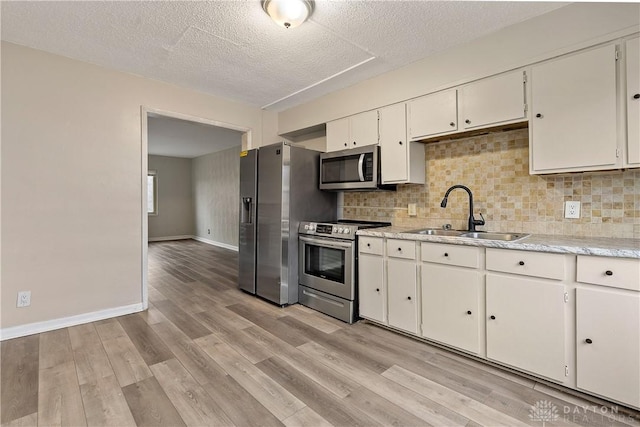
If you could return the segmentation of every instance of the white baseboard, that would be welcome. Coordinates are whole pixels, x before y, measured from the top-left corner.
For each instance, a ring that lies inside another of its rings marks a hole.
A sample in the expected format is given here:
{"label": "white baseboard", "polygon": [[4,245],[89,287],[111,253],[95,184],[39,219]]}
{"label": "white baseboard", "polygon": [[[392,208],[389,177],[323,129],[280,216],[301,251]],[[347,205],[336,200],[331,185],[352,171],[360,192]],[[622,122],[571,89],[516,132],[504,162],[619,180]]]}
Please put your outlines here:
{"label": "white baseboard", "polygon": [[118,307],[56,319],[12,327],[0,329],[0,341],[31,335],[63,328],[92,322],[133,313],[139,312],[144,310],[142,302],[125,306]]}
{"label": "white baseboard", "polygon": [[195,236],[189,235],[177,235],[179,236],[174,236],[156,237],[148,238],[148,241],[151,242],[165,241],[178,240],[191,239]]}
{"label": "white baseboard", "polygon": [[237,252],[238,251],[238,247],[224,243],[211,240],[207,239],[197,236],[192,236],[193,239],[197,241],[216,246],[235,251]]}

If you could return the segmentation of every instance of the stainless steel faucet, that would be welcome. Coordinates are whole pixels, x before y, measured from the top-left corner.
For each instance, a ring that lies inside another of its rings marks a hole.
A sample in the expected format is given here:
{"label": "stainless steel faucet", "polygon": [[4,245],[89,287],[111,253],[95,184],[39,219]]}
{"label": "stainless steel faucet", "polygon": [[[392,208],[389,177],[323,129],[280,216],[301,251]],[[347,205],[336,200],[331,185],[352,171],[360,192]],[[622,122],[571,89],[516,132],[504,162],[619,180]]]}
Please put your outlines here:
{"label": "stainless steel faucet", "polygon": [[441,203],[441,208],[446,208],[448,200],[448,197],[451,191],[458,188],[464,190],[468,193],[469,199],[469,206],[468,231],[476,231],[475,227],[485,225],[485,219],[480,212],[481,220],[477,220],[474,218],[473,205],[473,196],[471,190],[467,187],[463,185],[454,185],[447,190]]}

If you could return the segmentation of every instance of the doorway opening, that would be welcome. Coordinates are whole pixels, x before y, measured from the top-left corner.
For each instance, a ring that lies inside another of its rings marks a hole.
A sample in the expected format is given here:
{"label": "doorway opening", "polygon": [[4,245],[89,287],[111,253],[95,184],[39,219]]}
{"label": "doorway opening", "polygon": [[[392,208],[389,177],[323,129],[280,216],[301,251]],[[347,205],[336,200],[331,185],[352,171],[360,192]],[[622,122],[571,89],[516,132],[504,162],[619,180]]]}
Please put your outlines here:
{"label": "doorway opening", "polygon": [[[142,201],[142,288],[141,293],[143,308],[148,309],[148,241],[190,238],[214,245],[237,250],[238,210],[239,191],[232,190],[239,185],[239,150],[252,148],[251,129],[233,124],[195,116],[149,108],[143,106],[141,110],[142,128]],[[215,216],[210,213],[217,206],[222,206],[222,211]],[[233,159],[237,159],[237,172],[235,171]]]}

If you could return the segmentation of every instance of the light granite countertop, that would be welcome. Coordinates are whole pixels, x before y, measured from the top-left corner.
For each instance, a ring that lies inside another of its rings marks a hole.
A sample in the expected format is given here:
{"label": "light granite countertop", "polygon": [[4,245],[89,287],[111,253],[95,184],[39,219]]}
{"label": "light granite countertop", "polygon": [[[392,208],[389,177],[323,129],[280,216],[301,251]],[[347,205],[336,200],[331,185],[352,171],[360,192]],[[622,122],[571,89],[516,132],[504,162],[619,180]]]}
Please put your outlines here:
{"label": "light granite countertop", "polygon": [[391,226],[382,228],[359,230],[356,235],[361,236],[379,237],[430,242],[486,247],[544,252],[628,258],[640,258],[640,239],[620,238],[599,238],[533,234],[523,239],[516,241],[504,241],[445,236],[438,236],[410,233],[411,228]]}

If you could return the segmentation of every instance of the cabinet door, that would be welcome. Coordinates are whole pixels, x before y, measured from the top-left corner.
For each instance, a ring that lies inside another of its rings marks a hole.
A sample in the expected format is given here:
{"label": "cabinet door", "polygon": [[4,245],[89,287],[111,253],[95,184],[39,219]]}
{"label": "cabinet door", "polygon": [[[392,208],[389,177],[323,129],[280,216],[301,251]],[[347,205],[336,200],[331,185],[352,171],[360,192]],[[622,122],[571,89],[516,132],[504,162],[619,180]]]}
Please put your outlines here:
{"label": "cabinet door", "polygon": [[360,253],[359,258],[359,277],[358,281],[359,303],[359,315],[363,317],[381,322],[386,322],[385,292],[383,280],[384,276],[384,261],[382,256]]}
{"label": "cabinet door", "polygon": [[636,38],[626,42],[626,53],[627,89],[626,93],[627,113],[627,165],[640,166],[640,38]]}
{"label": "cabinet door", "polygon": [[464,129],[470,129],[497,124],[505,122],[510,122],[525,118],[525,96],[523,71],[517,71],[481,80],[463,87],[460,92],[461,106],[461,124]]}
{"label": "cabinet door", "polygon": [[383,182],[389,182],[406,181],[408,178],[408,149],[409,145],[406,136],[406,121],[405,104],[396,104],[381,109],[379,125],[381,154],[381,173]]}
{"label": "cabinet door", "polygon": [[411,260],[397,259],[388,259],[387,270],[388,319],[389,326],[390,325],[414,334],[418,334],[417,307],[417,291],[416,266],[415,261]]}
{"label": "cabinet door", "polygon": [[610,290],[576,289],[577,363],[577,387],[636,407],[640,407],[640,295]]}
{"label": "cabinet door", "polygon": [[532,94],[530,127],[531,173],[549,173],[553,172],[607,169],[617,165],[616,88],[616,73],[615,46],[611,45],[545,63],[532,68],[531,88]]}
{"label": "cabinet door", "polygon": [[349,148],[349,118],[345,118],[329,122],[326,125],[326,148],[327,152],[337,151]]}
{"label": "cabinet door", "polygon": [[486,310],[487,358],[561,382],[565,379],[565,315],[564,286],[559,282],[493,274],[486,274]]}
{"label": "cabinet door", "polygon": [[423,336],[476,354],[479,352],[480,326],[480,319],[479,315],[481,284],[482,275],[474,269],[470,269],[429,264],[422,264],[421,289],[422,332]]}
{"label": "cabinet door", "polygon": [[458,130],[457,121],[457,88],[444,91],[418,98],[408,103],[408,117],[409,139],[414,140],[434,135]]}
{"label": "cabinet door", "polygon": [[350,117],[350,139],[349,144],[351,148],[378,144],[378,114],[377,110],[374,110],[354,115]]}

